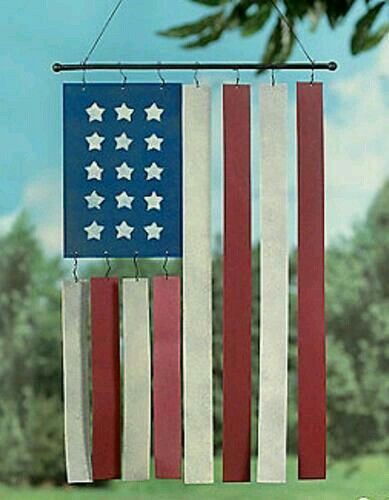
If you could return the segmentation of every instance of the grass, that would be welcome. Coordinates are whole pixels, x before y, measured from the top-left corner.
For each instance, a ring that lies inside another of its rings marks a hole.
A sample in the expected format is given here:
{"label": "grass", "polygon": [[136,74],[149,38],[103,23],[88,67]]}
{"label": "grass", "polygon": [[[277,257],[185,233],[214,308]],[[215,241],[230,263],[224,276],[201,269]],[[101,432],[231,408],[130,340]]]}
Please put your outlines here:
{"label": "grass", "polygon": [[[179,499],[190,500],[199,499],[248,500],[252,499],[279,500],[355,500],[363,498],[371,500],[389,500],[389,457],[379,456],[367,456],[351,462],[338,462],[328,469],[328,479],[324,481],[296,481],[296,463],[295,459],[290,458],[288,462],[288,484],[274,485],[252,484],[221,484],[221,459],[216,459],[215,470],[216,481],[214,485],[185,486],[181,481],[163,480],[152,480],[140,483],[131,483],[118,481],[112,482],[108,488],[78,487],[70,487],[56,488],[52,487],[38,488],[19,487],[15,488],[0,486],[0,500],[95,500],[111,498],[117,499],[148,500],[172,500]],[[253,461],[252,477],[255,477],[255,465]]]}

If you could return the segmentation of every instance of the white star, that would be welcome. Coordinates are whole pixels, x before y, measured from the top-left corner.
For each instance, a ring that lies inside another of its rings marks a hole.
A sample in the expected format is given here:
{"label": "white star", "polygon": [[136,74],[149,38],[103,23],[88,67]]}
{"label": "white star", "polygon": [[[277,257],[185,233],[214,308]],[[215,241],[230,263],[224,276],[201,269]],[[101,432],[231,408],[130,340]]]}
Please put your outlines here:
{"label": "white star", "polygon": [[163,228],[163,227],[158,226],[154,221],[152,224],[144,227],[145,232],[146,231],[148,240],[152,239],[156,239],[159,240],[160,238],[160,233],[162,232]]}
{"label": "white star", "polygon": [[161,175],[164,169],[160,167],[154,162],[148,167],[145,167],[144,171],[145,170],[147,174],[147,176],[146,180],[150,180],[154,178],[158,180],[161,180]]}
{"label": "white star", "polygon": [[123,237],[127,239],[131,239],[132,232],[134,231],[134,227],[129,226],[126,221],[122,221],[120,225],[115,226],[117,231],[117,239],[123,238]]}
{"label": "white star", "polygon": [[84,231],[88,232],[87,233],[87,238],[88,240],[93,239],[101,240],[101,234],[104,229],[104,226],[100,226],[96,221],[93,221],[91,225],[89,226],[84,227]]}
{"label": "white star", "polygon": [[154,190],[151,195],[143,197],[147,204],[147,210],[155,209],[160,210],[160,205],[163,199],[163,197],[158,195]]}
{"label": "white star", "polygon": [[134,171],[134,168],[128,166],[126,162],[123,162],[120,166],[115,168],[115,169],[117,172],[117,179],[121,179],[124,178],[128,180],[131,180],[133,171]]}
{"label": "white star", "polygon": [[87,170],[88,175],[87,180],[95,179],[97,180],[101,180],[102,176],[103,168],[100,167],[96,161],[93,161],[89,166],[85,167],[86,172]]}
{"label": "white star", "polygon": [[143,109],[146,113],[147,117],[146,116],[147,121],[155,120],[160,121],[161,121],[161,116],[164,111],[164,109],[162,108],[158,108],[157,104],[154,102],[150,107]]}
{"label": "white star", "polygon": [[100,205],[102,204],[105,199],[105,198],[101,196],[94,190],[93,192],[88,195],[84,197],[88,204],[88,209],[94,209],[92,208],[101,209]]}
{"label": "white star", "polygon": [[115,110],[118,116],[117,115],[117,120],[126,120],[131,123],[132,117],[132,113],[133,115],[134,110],[133,108],[129,108],[125,103],[122,103],[120,107],[115,107]]}
{"label": "white star", "polygon": [[129,147],[133,141],[133,139],[127,137],[126,133],[124,131],[120,136],[116,137],[115,136],[116,146],[116,150],[121,149],[128,151]]}
{"label": "white star", "polygon": [[86,112],[89,116],[89,122],[96,121],[102,122],[103,121],[103,117],[102,116],[105,111],[105,108],[101,107],[95,102],[90,106],[90,107],[85,110]]}
{"label": "white star", "polygon": [[147,142],[147,150],[153,150],[153,149],[161,151],[161,145],[164,140],[163,138],[159,138],[156,134],[153,134],[147,138],[143,139]]}
{"label": "white star", "polygon": [[101,150],[102,148],[102,144],[105,139],[105,138],[101,136],[97,133],[95,132],[94,134],[85,138],[89,145],[89,150]]}
{"label": "white star", "polygon": [[132,209],[132,204],[134,200],[134,197],[129,195],[124,191],[118,195],[115,196],[115,197],[117,201],[117,209],[124,208]]}

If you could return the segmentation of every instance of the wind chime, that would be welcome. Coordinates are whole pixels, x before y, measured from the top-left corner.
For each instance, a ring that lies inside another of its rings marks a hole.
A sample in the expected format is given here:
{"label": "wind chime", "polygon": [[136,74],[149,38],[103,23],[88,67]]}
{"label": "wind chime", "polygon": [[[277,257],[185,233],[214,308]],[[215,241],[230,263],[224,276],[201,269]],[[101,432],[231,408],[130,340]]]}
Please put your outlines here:
{"label": "wind chime", "polygon": [[[250,144],[251,86],[239,84],[239,70],[272,70],[272,83],[259,86],[259,115],[252,118],[260,121],[260,158],[252,163],[260,175],[260,229],[261,233],[260,334],[257,482],[286,482],[288,346],[288,196],[287,85],[275,83],[274,70],[311,70],[311,82],[297,82],[298,212],[298,479],[322,479],[326,477],[326,402],[324,288],[324,184],[322,83],[314,81],[314,70],[336,70],[336,63],[315,63],[308,55],[309,63],[258,64],[254,63],[89,63],[89,58],[109,23],[108,21],[82,64],[54,64],[53,71],[83,71],[83,82],[64,84],[64,257],[71,258],[125,258],[133,258],[137,271],[136,278],[98,277],[80,281],[75,271],[73,281],[63,282],[63,355],[66,468],[69,484],[105,479],[145,480],[150,478],[151,432],[151,400],[153,404],[153,448],[156,478],[181,478],[183,457],[183,480],[189,484],[212,483],[214,466],[212,385],[211,164],[211,88],[198,82],[198,70],[236,70],[237,82],[222,86],[222,102],[224,161],[223,361],[223,482],[250,482],[251,434],[251,169]],[[149,281],[139,276],[137,258],[182,258],[182,294],[180,277],[166,274],[151,279],[153,298],[153,386],[151,382],[151,355]],[[89,70],[158,71],[162,83],[86,83],[85,74]],[[160,70],[188,70],[196,72],[193,86],[164,82]],[[92,396],[91,410],[89,403],[90,383]]]}

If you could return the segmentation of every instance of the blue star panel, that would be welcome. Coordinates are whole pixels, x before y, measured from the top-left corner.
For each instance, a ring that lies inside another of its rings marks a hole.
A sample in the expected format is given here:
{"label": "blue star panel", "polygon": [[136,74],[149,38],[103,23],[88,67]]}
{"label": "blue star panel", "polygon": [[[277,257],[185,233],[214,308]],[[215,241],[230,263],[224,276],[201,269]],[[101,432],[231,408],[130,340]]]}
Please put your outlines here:
{"label": "blue star panel", "polygon": [[167,254],[172,257],[182,257],[182,137],[181,112],[182,92],[180,84],[113,84],[64,84],[64,257],[133,257],[136,252],[139,257],[163,257]]}

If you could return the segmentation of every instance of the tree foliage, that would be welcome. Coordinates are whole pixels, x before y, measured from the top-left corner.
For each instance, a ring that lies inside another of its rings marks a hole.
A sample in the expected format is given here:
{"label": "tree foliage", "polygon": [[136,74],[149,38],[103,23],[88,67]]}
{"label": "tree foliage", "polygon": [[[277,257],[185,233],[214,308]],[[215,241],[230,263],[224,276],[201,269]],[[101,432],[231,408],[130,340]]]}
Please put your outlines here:
{"label": "tree foliage", "polygon": [[[326,18],[331,28],[336,29],[359,0],[282,0],[278,2],[274,0],[190,0],[212,9],[211,13],[194,21],[170,28],[160,32],[162,36],[185,39],[184,48],[191,48],[203,47],[217,40],[227,31],[239,31],[242,36],[252,36],[271,24],[270,34],[261,57],[263,63],[283,62],[288,59],[294,47],[295,41],[290,28],[297,32],[298,23],[308,20],[312,30],[316,28],[322,18]],[[387,3],[383,1],[375,2],[371,0],[364,0],[365,12],[357,21],[354,27],[350,43],[351,54],[358,54],[374,47],[389,33],[389,22],[387,22]],[[288,22],[282,20],[275,9],[275,3],[283,13]]]}
{"label": "tree foliage", "polygon": [[[64,273],[59,259],[45,256],[26,217],[22,214],[8,234],[0,238],[2,257],[0,264],[0,451],[2,458],[0,481],[10,483],[52,481],[60,484],[64,479],[63,426],[60,302],[59,283]],[[332,459],[347,458],[366,453],[389,452],[389,277],[389,180],[377,195],[365,219],[356,227],[352,236],[326,250],[326,302],[328,369],[328,424],[329,452]],[[219,452],[222,444],[222,257],[216,254],[213,264],[213,348],[215,447]],[[289,452],[296,452],[296,312],[296,253],[292,252],[290,263],[290,340],[289,363]],[[253,451],[256,447],[259,346],[259,246],[253,250],[252,354],[253,416],[252,421]],[[132,261],[117,260],[112,262],[112,273],[121,276],[134,276],[135,270]],[[163,275],[162,262],[141,260],[139,264],[142,276]],[[103,263],[92,267],[81,267],[82,277],[104,275],[106,269]],[[180,261],[172,261],[167,264],[170,274],[180,274]]]}
{"label": "tree foliage", "polygon": [[26,480],[33,483],[49,479],[60,483],[64,479],[62,422],[60,351],[60,302],[58,284],[62,274],[59,258],[47,259],[35,238],[34,231],[23,213],[16,222],[10,233],[0,239],[3,256],[0,263],[0,390],[1,394],[0,413],[0,453],[3,458],[0,473],[0,481],[14,483]]}

